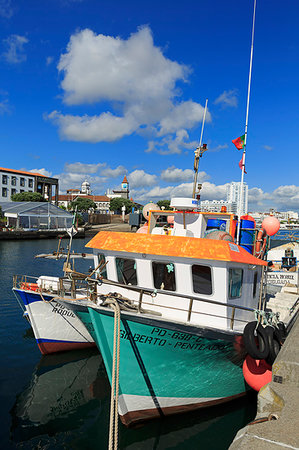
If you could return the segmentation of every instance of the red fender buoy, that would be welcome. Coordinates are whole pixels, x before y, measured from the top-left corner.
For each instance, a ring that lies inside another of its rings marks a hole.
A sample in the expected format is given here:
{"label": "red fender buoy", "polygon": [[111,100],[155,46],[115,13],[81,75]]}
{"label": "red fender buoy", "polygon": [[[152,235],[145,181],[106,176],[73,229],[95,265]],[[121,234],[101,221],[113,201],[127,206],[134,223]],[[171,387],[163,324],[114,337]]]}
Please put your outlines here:
{"label": "red fender buoy", "polygon": [[272,380],[272,367],[264,360],[257,360],[253,359],[250,355],[247,355],[244,361],[243,366],[243,375],[245,380],[250,387],[257,391],[259,391],[261,388]]}

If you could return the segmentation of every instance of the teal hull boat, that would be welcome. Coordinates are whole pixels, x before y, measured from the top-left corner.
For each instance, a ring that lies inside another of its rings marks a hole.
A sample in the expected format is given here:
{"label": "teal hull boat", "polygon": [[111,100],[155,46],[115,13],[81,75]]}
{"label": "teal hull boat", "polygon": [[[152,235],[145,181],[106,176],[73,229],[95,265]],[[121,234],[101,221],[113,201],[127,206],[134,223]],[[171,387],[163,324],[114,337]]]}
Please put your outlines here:
{"label": "teal hull boat", "polygon": [[[148,316],[129,313],[121,311],[119,388],[120,392],[118,410],[122,422],[126,425],[145,420],[188,411],[221,403],[242,396],[248,389],[242,374],[243,350],[236,335],[215,330],[175,324]],[[112,310],[102,307],[88,307],[89,317],[81,306],[76,312],[92,334],[103,357],[110,383],[111,379],[113,356],[113,342],[114,314]]]}

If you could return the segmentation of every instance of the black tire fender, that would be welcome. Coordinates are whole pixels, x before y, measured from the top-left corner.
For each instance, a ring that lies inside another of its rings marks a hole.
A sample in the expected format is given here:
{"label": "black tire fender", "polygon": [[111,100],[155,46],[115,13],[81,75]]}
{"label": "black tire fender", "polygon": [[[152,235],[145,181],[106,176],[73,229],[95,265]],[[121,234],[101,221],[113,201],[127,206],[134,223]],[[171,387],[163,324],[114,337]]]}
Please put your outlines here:
{"label": "black tire fender", "polygon": [[254,359],[266,359],[269,354],[269,340],[262,325],[255,321],[247,323],[244,329],[243,335],[244,345],[246,350],[250,356]]}
{"label": "black tire fender", "polygon": [[280,341],[280,337],[279,333],[277,329],[272,327],[273,326],[268,326],[264,328],[266,335],[268,339],[269,349],[269,353],[266,359],[266,361],[269,365],[273,365],[274,362],[280,350],[281,346]]}

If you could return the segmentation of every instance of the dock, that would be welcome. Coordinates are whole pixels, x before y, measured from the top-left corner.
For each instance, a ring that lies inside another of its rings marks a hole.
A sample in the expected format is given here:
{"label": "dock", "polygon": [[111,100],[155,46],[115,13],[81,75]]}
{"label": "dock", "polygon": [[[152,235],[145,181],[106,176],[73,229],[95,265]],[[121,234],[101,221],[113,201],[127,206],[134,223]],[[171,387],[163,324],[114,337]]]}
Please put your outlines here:
{"label": "dock", "polygon": [[274,363],[272,367],[272,381],[263,387],[258,394],[257,414],[255,420],[240,430],[235,437],[233,442],[229,448],[231,450],[251,450],[298,449],[299,447],[299,340],[299,319],[297,314],[292,328]]}

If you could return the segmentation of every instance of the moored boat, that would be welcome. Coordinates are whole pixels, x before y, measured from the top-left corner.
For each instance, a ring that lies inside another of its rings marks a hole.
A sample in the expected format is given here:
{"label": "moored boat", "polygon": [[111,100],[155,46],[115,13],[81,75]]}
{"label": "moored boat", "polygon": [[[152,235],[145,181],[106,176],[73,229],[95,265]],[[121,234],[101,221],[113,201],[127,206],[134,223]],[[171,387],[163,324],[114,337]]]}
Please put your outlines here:
{"label": "moored boat", "polygon": [[[112,383],[113,349],[114,311],[108,306],[112,304],[120,308],[120,327],[119,396],[118,411],[124,424],[129,425],[135,422],[212,405],[230,400],[245,394],[248,388],[243,377],[242,368],[245,352],[242,341],[242,334],[245,324],[253,320],[258,307],[262,270],[268,264],[232,241],[235,228],[233,215],[226,213],[205,213],[197,211],[194,203],[185,199],[172,199],[172,205],[176,211],[163,211],[163,216],[174,216],[172,227],[158,226],[157,218],[162,212],[151,210],[147,234],[137,234],[106,232],[99,233],[86,245],[105,261],[108,280],[99,281],[97,302],[61,299],[62,303],[72,310],[92,332],[98,347],[102,354],[108,375]],[[224,230],[214,230],[213,235],[207,228],[210,219],[221,221]]]}

